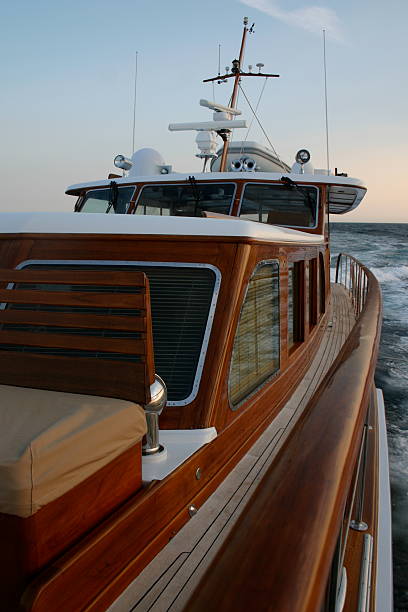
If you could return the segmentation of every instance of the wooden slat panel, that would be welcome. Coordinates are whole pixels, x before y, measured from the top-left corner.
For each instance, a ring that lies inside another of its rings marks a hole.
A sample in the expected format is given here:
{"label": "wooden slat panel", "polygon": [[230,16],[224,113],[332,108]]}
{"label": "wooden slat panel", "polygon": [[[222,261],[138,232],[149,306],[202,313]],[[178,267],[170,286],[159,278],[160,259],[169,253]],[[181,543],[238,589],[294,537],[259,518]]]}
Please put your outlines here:
{"label": "wooden slat panel", "polygon": [[150,385],[154,382],[155,374],[154,356],[153,337],[150,293],[149,279],[146,276],[146,322],[145,326],[146,338],[146,350],[145,350],[147,370],[147,378]]}
{"label": "wooden slat panel", "polygon": [[94,329],[117,330],[139,332],[144,331],[146,323],[144,317],[114,315],[110,316],[85,313],[74,313],[5,309],[0,309],[0,323],[56,326],[84,329]]}
{"label": "wooden slat panel", "polygon": [[89,270],[77,269],[73,270],[59,269],[46,270],[32,269],[15,270],[4,269],[0,269],[0,282],[15,282],[63,284],[79,285],[83,284],[92,285],[132,286],[139,287],[144,287],[144,273],[139,271],[110,271],[105,269],[101,270]]}
{"label": "wooden slat panel", "polygon": [[145,294],[82,292],[41,291],[33,290],[0,290],[0,302],[26,304],[41,304],[63,306],[95,307],[124,308],[136,308],[140,309],[145,307]]}
{"label": "wooden slat panel", "polygon": [[[90,285],[94,291],[67,291],[31,289],[0,289],[0,302],[11,304],[33,304],[32,310],[7,308],[0,310],[0,323],[63,327],[68,329],[63,333],[41,330],[31,331],[0,329],[0,344],[12,346],[16,344],[16,350],[0,351],[0,382],[4,384],[121,398],[144,404],[150,401],[149,385],[154,381],[154,365],[148,280],[144,272],[93,270],[0,270],[0,282],[7,283],[53,284]],[[40,348],[112,353],[107,359],[96,357],[73,357],[30,352],[30,348],[26,348],[24,352],[17,349],[22,346]],[[75,312],[63,312],[75,306],[85,308],[115,308],[139,310],[135,315],[129,316],[111,314],[107,315]],[[144,338],[113,338],[98,334],[94,335],[86,334],[87,329],[105,331],[109,330],[140,331]],[[141,363],[128,362],[115,358],[114,353],[141,356]],[[115,293],[113,287],[139,287],[140,293]],[[61,311],[38,311],[34,310],[36,304],[61,307]],[[112,286],[112,291],[100,292],[98,286]],[[145,312],[146,302],[150,312]]]}
{"label": "wooden slat panel", "polygon": [[20,386],[67,392],[118,398],[143,404],[150,400],[148,387],[144,384],[146,367],[144,363],[135,363],[131,362],[79,357],[71,358],[67,357],[13,352],[9,351],[0,351],[0,384]]}
{"label": "wooden slat panel", "polygon": [[0,344],[7,344],[36,347],[70,349],[89,351],[97,351],[119,353],[133,355],[144,355],[146,352],[145,340],[128,338],[107,338],[99,336],[89,336],[81,334],[59,334],[44,332],[8,331],[0,330]]}

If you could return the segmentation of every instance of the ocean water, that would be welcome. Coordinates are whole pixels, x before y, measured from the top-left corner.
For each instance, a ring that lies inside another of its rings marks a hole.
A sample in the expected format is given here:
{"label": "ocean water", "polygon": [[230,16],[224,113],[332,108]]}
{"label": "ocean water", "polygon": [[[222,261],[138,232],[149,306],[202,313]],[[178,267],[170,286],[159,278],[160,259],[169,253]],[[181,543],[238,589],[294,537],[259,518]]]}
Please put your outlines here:
{"label": "ocean water", "polygon": [[385,401],[389,451],[393,522],[394,596],[394,610],[408,611],[408,224],[377,224],[331,223],[331,250],[332,256],[340,252],[350,253],[372,270],[381,284],[383,299],[383,324],[379,360],[376,372],[376,385],[383,389]]}

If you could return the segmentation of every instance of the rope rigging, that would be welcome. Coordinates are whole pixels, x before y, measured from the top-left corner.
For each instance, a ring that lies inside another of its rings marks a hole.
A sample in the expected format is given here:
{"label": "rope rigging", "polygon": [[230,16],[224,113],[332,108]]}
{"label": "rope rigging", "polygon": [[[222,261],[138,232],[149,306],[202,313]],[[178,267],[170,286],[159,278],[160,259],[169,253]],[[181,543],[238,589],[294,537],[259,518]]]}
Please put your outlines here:
{"label": "rope rigging", "polygon": [[[265,78],[264,83],[255,108],[255,112],[257,112],[260,103],[265,89],[268,78]],[[254,121],[255,117],[253,116],[250,123],[249,127],[248,127],[246,135],[242,145],[240,153],[242,154],[243,152],[244,144],[247,140]]]}
{"label": "rope rigging", "polygon": [[239,88],[242,93],[256,120],[262,132],[273,152],[278,160],[281,167],[286,171],[286,169],[283,163],[274,147],[262,125],[256,113],[257,108],[258,108],[259,102],[255,111],[252,106],[246,94],[242,87],[241,83],[239,83]]}

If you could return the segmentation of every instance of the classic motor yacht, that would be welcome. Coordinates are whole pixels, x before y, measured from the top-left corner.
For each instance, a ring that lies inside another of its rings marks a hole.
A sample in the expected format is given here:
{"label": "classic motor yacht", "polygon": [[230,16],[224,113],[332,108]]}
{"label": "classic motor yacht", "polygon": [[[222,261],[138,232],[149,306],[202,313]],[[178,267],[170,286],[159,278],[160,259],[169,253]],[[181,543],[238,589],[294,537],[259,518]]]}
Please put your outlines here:
{"label": "classic motor yacht", "polygon": [[367,189],[361,181],[343,174],[313,170],[308,150],[301,149],[290,167],[273,150],[247,140],[231,140],[232,130],[246,128],[235,103],[242,78],[278,76],[243,71],[243,54],[249,26],[245,19],[240,52],[231,69],[212,80],[232,80],[233,92],[228,107],[203,99],[200,104],[213,111],[213,121],[169,125],[171,131],[194,130],[204,171],[192,174],[175,173],[156,151],[146,148],[114,160],[121,172],[105,179],[71,186],[66,191],[77,198],[73,213],[2,213],[0,227],[0,463],[1,609],[39,611],[256,610],[293,611],[392,610],[392,592],[389,485],[383,399],[373,382],[381,327],[381,293],[374,275],[350,255],[338,255],[334,282],[330,282],[329,219],[358,207]]}

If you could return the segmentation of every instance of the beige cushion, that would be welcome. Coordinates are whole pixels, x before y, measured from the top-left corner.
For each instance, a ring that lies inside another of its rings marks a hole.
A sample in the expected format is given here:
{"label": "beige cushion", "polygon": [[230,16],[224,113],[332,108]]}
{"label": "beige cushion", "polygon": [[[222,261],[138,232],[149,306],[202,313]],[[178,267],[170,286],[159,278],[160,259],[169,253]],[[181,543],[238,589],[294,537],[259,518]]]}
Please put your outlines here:
{"label": "beige cushion", "polygon": [[125,400],[0,385],[0,512],[26,517],[63,494],[107,464],[135,443],[141,440],[146,431],[145,414],[141,406]]}

